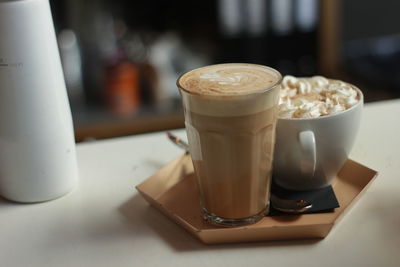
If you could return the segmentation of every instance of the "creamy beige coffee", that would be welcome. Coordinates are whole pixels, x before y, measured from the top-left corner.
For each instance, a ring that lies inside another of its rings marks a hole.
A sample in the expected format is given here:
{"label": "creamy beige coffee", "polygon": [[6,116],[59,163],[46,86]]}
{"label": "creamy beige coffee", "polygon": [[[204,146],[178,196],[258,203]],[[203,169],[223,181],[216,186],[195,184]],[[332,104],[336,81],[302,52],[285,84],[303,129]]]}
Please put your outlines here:
{"label": "creamy beige coffee", "polygon": [[204,95],[224,96],[235,95],[248,94],[265,90],[273,86],[277,82],[276,73],[274,70],[259,65],[249,64],[221,64],[200,68],[192,71],[184,75],[179,81],[180,85],[186,90],[192,93]]}
{"label": "creamy beige coffee", "polygon": [[178,81],[181,92],[185,114],[185,121],[190,148],[200,193],[200,198],[205,217],[212,222],[225,225],[239,225],[255,222],[263,216],[268,206],[272,167],[272,160],[279,93],[280,75],[277,71],[264,66],[248,64],[220,64],[197,69],[183,75]]}

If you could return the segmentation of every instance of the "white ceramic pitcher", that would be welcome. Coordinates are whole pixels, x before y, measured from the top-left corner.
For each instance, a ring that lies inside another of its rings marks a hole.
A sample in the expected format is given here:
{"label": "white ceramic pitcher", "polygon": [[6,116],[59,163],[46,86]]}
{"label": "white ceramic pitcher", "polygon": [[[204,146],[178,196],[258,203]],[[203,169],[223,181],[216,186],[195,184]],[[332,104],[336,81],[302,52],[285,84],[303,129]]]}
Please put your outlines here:
{"label": "white ceramic pitcher", "polygon": [[78,177],[72,119],[66,91],[50,8],[48,0],[2,0],[0,4],[0,195],[8,199],[20,202],[38,202],[53,199],[65,194],[76,185]]}

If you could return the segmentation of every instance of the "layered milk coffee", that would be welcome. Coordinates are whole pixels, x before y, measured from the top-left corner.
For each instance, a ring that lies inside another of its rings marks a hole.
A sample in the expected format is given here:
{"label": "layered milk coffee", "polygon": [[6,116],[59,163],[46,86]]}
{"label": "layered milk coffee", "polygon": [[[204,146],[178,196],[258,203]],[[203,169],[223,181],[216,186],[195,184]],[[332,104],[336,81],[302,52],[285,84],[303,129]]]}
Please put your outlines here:
{"label": "layered milk coffee", "polygon": [[272,161],[279,94],[279,86],[281,79],[279,72],[264,66],[249,64],[218,64],[197,69],[182,75],[178,82],[183,100],[186,127],[191,153],[199,188],[202,207],[206,218],[232,221],[256,217],[261,218],[268,207],[272,167]]}

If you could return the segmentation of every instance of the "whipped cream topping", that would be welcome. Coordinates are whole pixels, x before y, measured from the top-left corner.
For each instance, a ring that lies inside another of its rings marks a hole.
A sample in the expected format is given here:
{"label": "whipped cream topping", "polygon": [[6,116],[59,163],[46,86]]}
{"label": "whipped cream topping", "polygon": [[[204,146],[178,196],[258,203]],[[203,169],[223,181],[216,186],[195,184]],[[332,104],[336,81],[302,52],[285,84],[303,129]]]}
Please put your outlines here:
{"label": "whipped cream topping", "polygon": [[322,116],[331,115],[344,110],[348,109],[356,104],[359,100],[359,96],[356,90],[350,85],[344,82],[337,80],[329,80],[321,76],[315,76],[308,78],[299,78],[288,75],[283,78],[280,94],[279,109],[279,118],[314,118]]}

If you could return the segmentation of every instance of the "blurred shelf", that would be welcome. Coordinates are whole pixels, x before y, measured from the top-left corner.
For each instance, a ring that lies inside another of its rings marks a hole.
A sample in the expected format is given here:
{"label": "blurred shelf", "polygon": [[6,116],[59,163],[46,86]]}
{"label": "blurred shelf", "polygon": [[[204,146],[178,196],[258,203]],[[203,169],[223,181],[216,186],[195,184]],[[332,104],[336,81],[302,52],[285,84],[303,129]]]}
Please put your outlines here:
{"label": "blurred shelf", "polygon": [[101,139],[132,135],[137,134],[156,131],[160,131],[184,127],[183,111],[180,106],[174,105],[168,108],[160,109],[149,107],[142,107],[134,113],[127,115],[118,115],[100,106],[82,107],[77,107],[72,104],[72,113],[74,124],[76,142],[80,142],[95,139]]}
{"label": "blurred shelf", "polygon": [[[103,6],[102,1],[51,1],[54,6],[58,4],[59,28],[71,28],[76,32],[82,55],[84,80],[89,80],[88,87],[96,89],[102,78],[96,80],[97,74],[101,73],[101,63],[109,54],[110,44],[120,44],[124,51],[129,43],[135,55],[132,60],[145,61],[145,79],[149,84],[144,83],[145,87],[153,88],[152,83],[159,80],[160,84],[167,87],[171,73],[181,73],[206,63],[241,62],[264,64],[278,69],[281,73],[300,76],[321,75],[331,78],[345,80],[358,86],[365,94],[365,101],[369,102],[394,98],[400,98],[399,42],[379,42],[380,51],[386,53],[384,57],[371,57],[371,51],[364,49],[373,47],[372,43],[362,38],[348,47],[348,40],[357,40],[358,32],[368,33],[370,26],[385,25],[383,33],[377,26],[375,30],[384,37],[389,31],[386,26],[396,25],[390,28],[392,32],[398,29],[397,24],[392,24],[394,9],[391,5],[381,5],[370,0],[367,5],[385,9],[391,16],[384,18],[380,24],[370,19],[372,9],[359,9],[360,1],[326,1],[318,0],[318,12],[317,27],[306,33],[301,33],[297,27],[282,35],[275,33],[271,21],[267,20],[264,26],[264,31],[254,35],[246,31],[247,26],[243,24],[236,34],[226,34],[220,29],[222,16],[218,7],[210,1],[205,5],[198,4],[189,12],[181,12],[180,8],[185,7],[180,3],[158,3],[154,1],[130,4],[125,1],[115,1]],[[77,142],[93,139],[102,139],[184,127],[183,112],[179,100],[174,99],[169,107],[163,109],[146,106],[131,114],[122,116],[113,113],[104,106],[71,105]],[[237,19],[244,22],[248,19],[247,10],[237,10]],[[88,90],[86,96],[92,102],[97,102],[92,96],[95,91]],[[131,10],[133,6],[136,15],[120,11]],[[300,1],[293,5],[285,5],[289,7],[300,7]],[[395,54],[387,54],[387,51],[397,49]],[[269,6],[263,12],[269,16]],[[364,19],[356,22],[357,15]],[[127,31],[121,36],[120,30]],[[111,27],[114,20],[116,28]],[[370,37],[376,39],[376,33]],[[295,11],[290,11],[291,17]]]}

